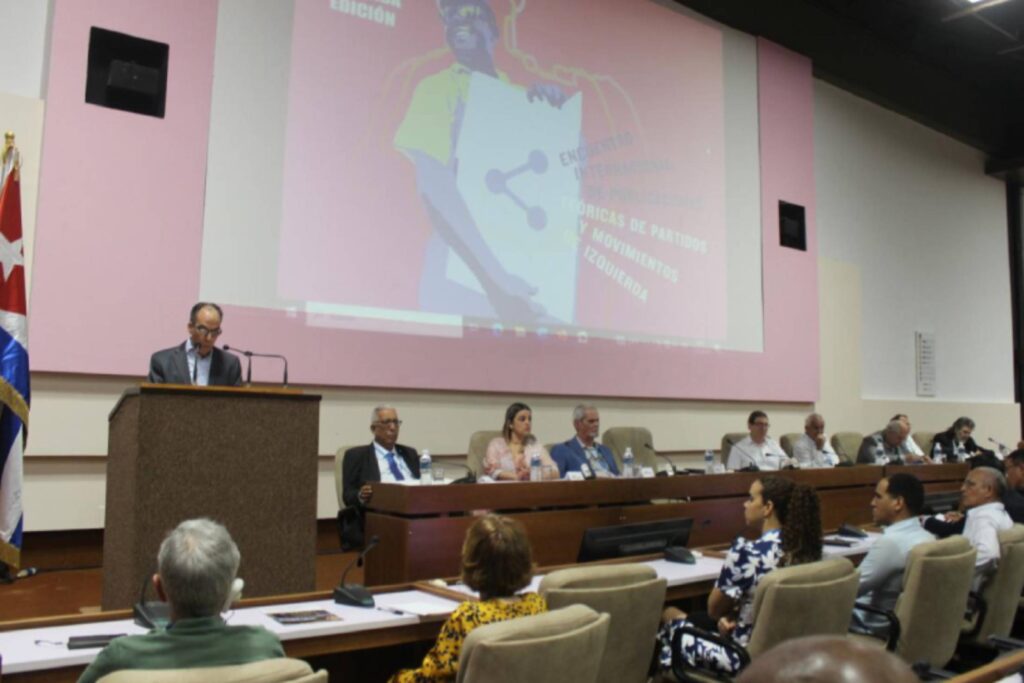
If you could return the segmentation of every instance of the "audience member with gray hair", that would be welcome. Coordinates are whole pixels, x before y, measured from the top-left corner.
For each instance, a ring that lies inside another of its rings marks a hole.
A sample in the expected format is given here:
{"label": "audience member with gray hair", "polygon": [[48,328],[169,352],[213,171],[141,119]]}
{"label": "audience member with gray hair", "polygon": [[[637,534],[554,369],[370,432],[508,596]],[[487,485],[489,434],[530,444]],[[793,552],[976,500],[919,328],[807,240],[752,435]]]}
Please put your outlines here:
{"label": "audience member with gray hair", "polygon": [[560,477],[564,478],[568,472],[580,472],[586,478],[618,476],[619,471],[612,453],[608,447],[597,442],[600,429],[600,419],[598,409],[594,405],[580,404],[575,407],[572,415],[573,425],[576,435],[565,442],[552,446],[551,459],[558,465]]}
{"label": "audience member with gray hair", "polygon": [[240,557],[236,544],[223,526],[208,519],[194,519],[181,522],[163,541],[158,552],[158,572],[152,578],[157,594],[170,605],[171,623],[165,628],[159,628],[147,634],[117,638],[101,651],[79,678],[79,683],[91,683],[112,672],[127,669],[178,669],[233,665],[286,656],[277,636],[259,626],[229,626],[221,617],[221,612],[229,608]]}
{"label": "audience member with gray hair", "polygon": [[976,566],[976,576],[979,583],[994,570],[1000,558],[1000,548],[997,536],[998,532],[1013,527],[1013,522],[1006,511],[1002,499],[1006,492],[1007,484],[1004,475],[996,469],[987,467],[978,467],[969,472],[961,488],[961,504],[966,514],[963,535],[977,551]]}
{"label": "audience member with gray hair", "polygon": [[857,455],[857,464],[881,465],[888,464],[904,464],[903,460],[906,453],[903,446],[906,436],[907,425],[899,420],[891,420],[882,431],[866,436],[863,440]]}

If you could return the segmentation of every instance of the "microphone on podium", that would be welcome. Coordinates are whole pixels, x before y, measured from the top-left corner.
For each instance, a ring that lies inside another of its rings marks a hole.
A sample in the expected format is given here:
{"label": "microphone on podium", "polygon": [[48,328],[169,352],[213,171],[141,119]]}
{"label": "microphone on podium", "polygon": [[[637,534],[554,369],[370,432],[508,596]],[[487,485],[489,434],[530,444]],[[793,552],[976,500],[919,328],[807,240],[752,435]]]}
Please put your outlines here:
{"label": "microphone on podium", "polygon": [[359,556],[349,564],[344,571],[339,584],[333,591],[334,603],[358,607],[371,608],[375,606],[374,598],[364,585],[358,584],[346,584],[346,576],[352,568],[357,565],[361,566],[367,554],[379,544],[379,536],[374,535]]}
{"label": "microphone on podium", "polygon": [[252,368],[252,358],[255,357],[280,359],[283,363],[283,379],[282,383],[284,387],[288,387],[288,362],[286,357],[280,354],[262,353],[246,350],[239,349],[225,344],[222,349],[246,357],[248,362],[247,367],[246,384],[251,386]]}

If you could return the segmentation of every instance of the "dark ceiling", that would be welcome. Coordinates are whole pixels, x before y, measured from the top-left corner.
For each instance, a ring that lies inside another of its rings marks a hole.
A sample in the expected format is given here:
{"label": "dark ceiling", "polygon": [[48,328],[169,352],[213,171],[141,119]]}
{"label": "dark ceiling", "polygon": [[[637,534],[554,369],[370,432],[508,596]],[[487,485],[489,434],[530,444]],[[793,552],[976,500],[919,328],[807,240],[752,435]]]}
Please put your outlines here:
{"label": "dark ceiling", "polygon": [[987,153],[990,173],[1017,172],[1024,163],[1024,0],[987,0],[973,5],[965,0],[676,0],[679,4],[746,33],[761,36],[813,59],[815,76],[911,118]]}

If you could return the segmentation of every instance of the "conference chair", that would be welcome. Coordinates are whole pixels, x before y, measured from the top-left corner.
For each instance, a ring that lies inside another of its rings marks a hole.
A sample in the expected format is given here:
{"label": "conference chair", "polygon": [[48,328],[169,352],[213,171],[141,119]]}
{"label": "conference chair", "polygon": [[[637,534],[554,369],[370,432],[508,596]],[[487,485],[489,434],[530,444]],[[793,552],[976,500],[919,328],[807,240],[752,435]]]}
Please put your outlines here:
{"label": "conference chair", "polygon": [[622,458],[626,448],[631,448],[635,459],[635,464],[640,467],[651,467],[656,473],[659,468],[659,460],[653,445],[653,438],[649,429],[642,427],[614,427],[606,430],[602,436],[602,442],[611,449],[620,472],[622,471]]}
{"label": "conference chair", "polygon": [[[903,576],[903,591],[889,616],[892,624],[886,646],[909,664],[925,662],[932,668],[941,668],[953,657],[961,631],[964,613],[974,574],[976,551],[963,536],[952,536],[943,540],[919,544],[910,550]],[[854,634],[854,638],[883,642],[869,635]]]}
{"label": "conference chair", "polygon": [[566,683],[596,683],[609,628],[610,617],[583,605],[571,606],[544,613],[481,626],[471,631],[463,644],[456,683]]}
{"label": "conference chair", "polygon": [[644,683],[647,679],[653,645],[665,599],[667,580],[659,577],[654,569],[644,564],[622,564],[616,565],[571,568],[552,572],[544,577],[539,586],[539,592],[546,600],[550,610],[576,604],[582,604],[611,617],[607,641],[615,646],[605,648],[597,680],[600,683]]}
{"label": "conference chair", "polygon": [[744,663],[784,641],[811,635],[843,635],[847,632],[858,586],[859,574],[850,561],[842,556],[774,570],[763,577],[756,588],[753,605],[753,628],[749,642],[745,649],[730,639],[689,626],[677,629],[673,639],[673,653],[672,672],[679,681],[707,681],[732,680],[692,668],[678,655],[683,635],[694,635],[719,644],[737,654]]}
{"label": "conference chair", "polygon": [[466,464],[470,471],[477,477],[483,475],[483,463],[487,447],[491,440],[502,435],[501,430],[481,430],[473,433],[470,438],[467,453],[467,459]]}
{"label": "conference chair", "polygon": [[842,463],[856,464],[857,457],[864,435],[858,432],[845,431],[841,432],[836,432],[831,438],[831,445]]}
{"label": "conference chair", "polygon": [[290,658],[275,658],[237,665],[183,669],[144,670],[139,669],[118,671],[101,677],[97,683],[208,683],[213,680],[219,683],[326,683],[328,679],[328,671],[321,670],[314,673],[309,664],[302,660]]}
{"label": "conference chair", "polygon": [[733,444],[737,443],[749,436],[749,432],[734,432],[724,434],[721,441],[720,459],[723,466],[728,464],[729,455]]}
{"label": "conference chair", "polygon": [[973,646],[992,647],[989,637],[1007,638],[1010,634],[1024,588],[1024,525],[1016,524],[1009,529],[997,532],[1000,548],[1000,558],[996,569],[981,589],[980,609],[974,614],[966,632],[961,639],[961,646]]}
{"label": "conference chair", "polygon": [[917,431],[912,434],[913,439],[926,456],[930,456],[936,432],[932,431]]}
{"label": "conference chair", "polygon": [[785,433],[780,439],[780,445],[789,458],[793,458],[794,448],[795,444],[803,434],[801,433]]}
{"label": "conference chair", "polygon": [[356,522],[350,520],[354,512],[351,510],[346,513],[346,505],[343,498],[344,484],[344,475],[343,462],[345,452],[354,447],[354,445],[347,445],[337,449],[334,460],[334,480],[338,505],[337,524],[337,531],[340,544],[345,551],[343,536],[343,528],[346,523],[346,518],[350,518],[347,523],[351,524]]}

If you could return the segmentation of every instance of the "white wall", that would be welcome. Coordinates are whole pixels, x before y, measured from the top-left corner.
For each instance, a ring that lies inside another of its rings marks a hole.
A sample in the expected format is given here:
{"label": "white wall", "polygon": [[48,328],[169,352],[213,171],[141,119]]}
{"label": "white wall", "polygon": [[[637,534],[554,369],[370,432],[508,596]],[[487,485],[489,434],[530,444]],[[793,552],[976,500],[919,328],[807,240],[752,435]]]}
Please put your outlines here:
{"label": "white wall", "polygon": [[[821,325],[821,398],[817,406],[790,404],[768,405],[774,435],[801,430],[803,416],[815,407],[824,412],[830,430],[873,431],[897,410],[909,413],[918,429],[941,430],[960,414],[971,414],[979,423],[979,433],[1015,443],[1019,435],[1017,406],[1013,402],[1004,195],[1000,184],[983,176],[981,154],[828,85],[817,83],[815,96]],[[30,531],[100,527],[103,517],[107,415],[128,381],[124,378],[40,375],[33,375],[33,402],[25,484],[26,529]],[[403,419],[402,441],[443,454],[464,452],[472,430],[498,427],[504,408],[512,399],[524,399],[535,408],[535,429],[544,443],[569,437],[572,400],[557,398],[308,387],[322,394],[320,453],[368,439],[369,410],[380,401],[396,404]],[[658,450],[697,450],[718,445],[722,432],[741,430],[753,404],[610,399],[601,401],[603,427],[643,424],[652,430]],[[939,396],[934,399],[914,398],[913,330],[931,329],[938,337]],[[330,458],[320,465],[319,516],[331,518],[336,510]],[[41,101],[21,94],[22,85],[0,73],[0,96],[11,93],[41,120]],[[17,2],[0,3],[0,26],[11,17]],[[35,222],[26,220],[26,241],[31,243]],[[43,45],[38,20],[31,44]],[[7,110],[0,101],[0,129]],[[24,64],[30,72],[42,58]],[[932,264],[946,264],[941,275]]]}
{"label": "white wall", "polygon": [[[47,50],[47,24],[50,14],[50,4],[48,0],[6,0],[0,3],[0,26],[3,32],[0,42],[0,92],[28,98],[41,98],[43,93],[43,79]],[[3,109],[0,109],[0,128],[3,124]]]}
{"label": "white wall", "polygon": [[905,399],[916,397],[914,331],[934,332],[936,336],[938,401],[1006,402],[1013,401],[1012,334],[1004,183],[983,175],[984,157],[980,152],[834,87],[818,81],[816,89],[815,150],[819,255],[860,266],[864,299],[862,339],[862,395],[866,398]]}

